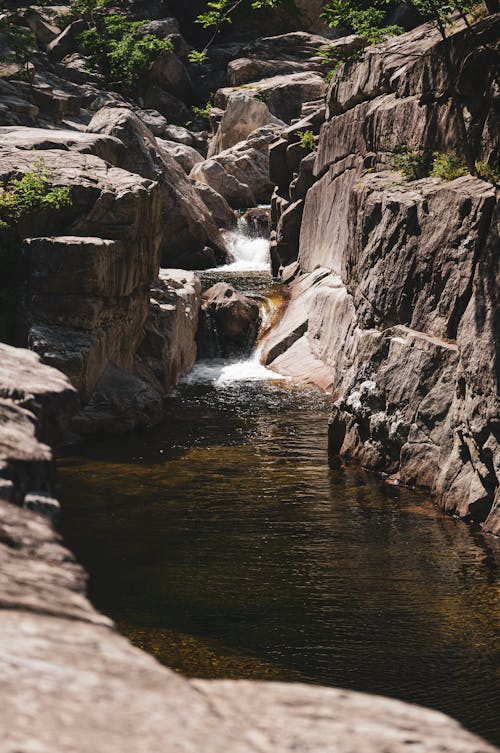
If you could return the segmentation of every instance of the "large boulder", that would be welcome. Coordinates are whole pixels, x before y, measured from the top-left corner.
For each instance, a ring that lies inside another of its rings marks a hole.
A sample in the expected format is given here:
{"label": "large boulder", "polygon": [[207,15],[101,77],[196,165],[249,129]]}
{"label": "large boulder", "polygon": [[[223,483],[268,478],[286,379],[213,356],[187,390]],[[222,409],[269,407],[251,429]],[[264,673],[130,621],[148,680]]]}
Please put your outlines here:
{"label": "large boulder", "polygon": [[203,158],[197,150],[190,146],[187,146],[174,141],[170,141],[165,139],[157,138],[157,143],[161,152],[165,151],[175,159],[177,163],[181,166],[185,173],[189,174],[194,166],[199,163],[203,162]]}
{"label": "large boulder", "polygon": [[219,282],[203,293],[202,299],[200,329],[198,337],[200,355],[207,357],[224,357],[245,355],[249,354],[256,340],[260,323],[260,316],[259,307],[256,301],[239,293],[230,285],[223,282]]}
{"label": "large boulder", "polygon": [[[324,96],[326,89],[325,82],[322,76],[315,72],[307,71],[285,75],[277,75],[270,78],[265,78],[246,85],[242,91],[247,95],[263,101],[274,116],[287,123],[300,116],[302,105],[306,102],[317,99]],[[235,93],[235,87],[225,87],[217,91],[214,102],[216,107],[226,109],[230,97]]]}
{"label": "large boulder", "polygon": [[233,94],[228,99],[224,113],[221,119],[216,133],[209,143],[208,157],[212,157],[246,139],[257,129],[270,124],[285,127],[285,123],[272,115],[267,106],[264,102],[241,91]]}

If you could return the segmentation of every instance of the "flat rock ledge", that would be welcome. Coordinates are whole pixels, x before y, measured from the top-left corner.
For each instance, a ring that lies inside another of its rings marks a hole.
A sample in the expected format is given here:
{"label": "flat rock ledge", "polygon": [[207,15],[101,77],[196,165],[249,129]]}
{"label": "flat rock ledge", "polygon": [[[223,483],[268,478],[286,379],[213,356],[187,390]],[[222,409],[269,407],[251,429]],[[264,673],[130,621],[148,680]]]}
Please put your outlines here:
{"label": "flat rock ledge", "polygon": [[0,345],[0,596],[0,708],[0,749],[1,753],[200,753],[280,753],[284,752],[321,753],[493,753],[497,749],[474,736],[443,714],[394,700],[337,689],[278,683],[188,680],[165,667],[118,635],[111,621],[96,611],[86,597],[86,573],[65,548],[48,517],[34,513],[25,503],[29,496],[54,493],[52,457],[47,437],[56,437],[58,428],[53,420],[55,404],[59,416],[75,396],[66,378],[41,363],[35,354]]}

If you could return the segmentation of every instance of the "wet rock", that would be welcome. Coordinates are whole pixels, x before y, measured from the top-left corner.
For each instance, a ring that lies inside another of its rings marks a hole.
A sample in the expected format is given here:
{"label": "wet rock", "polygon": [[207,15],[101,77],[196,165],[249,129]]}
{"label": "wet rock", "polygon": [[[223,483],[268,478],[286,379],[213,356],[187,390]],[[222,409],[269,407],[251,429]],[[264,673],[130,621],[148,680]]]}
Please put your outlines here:
{"label": "wet rock", "polygon": [[250,237],[254,237],[269,238],[269,232],[270,212],[268,208],[264,207],[254,207],[249,209],[248,209],[242,214],[241,219],[245,225],[247,233]]}
{"label": "wet rock", "polygon": [[256,339],[260,322],[259,306],[254,300],[241,294],[230,285],[220,282],[204,292],[202,298],[200,328],[198,339],[200,356],[211,357],[217,356],[222,357],[237,355],[246,355],[251,351]]}

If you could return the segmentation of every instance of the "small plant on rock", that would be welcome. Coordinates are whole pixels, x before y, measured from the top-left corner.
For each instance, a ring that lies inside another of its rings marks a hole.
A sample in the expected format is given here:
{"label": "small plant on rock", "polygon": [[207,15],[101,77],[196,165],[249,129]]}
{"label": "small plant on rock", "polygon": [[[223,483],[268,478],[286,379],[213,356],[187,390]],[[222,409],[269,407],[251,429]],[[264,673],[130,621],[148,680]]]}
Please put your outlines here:
{"label": "small plant on rock", "polygon": [[428,152],[418,151],[404,143],[395,147],[392,151],[390,162],[392,167],[399,172],[406,178],[411,181],[423,178],[428,177],[431,169],[432,160],[431,156]]}
{"label": "small plant on rock", "polygon": [[476,167],[476,173],[478,177],[484,180],[493,184],[497,184],[500,183],[500,168],[496,168],[484,162],[476,161],[475,165]]}
{"label": "small plant on rock", "polygon": [[31,213],[44,208],[58,210],[71,205],[71,189],[67,186],[49,187],[49,173],[41,160],[35,164],[34,169],[25,173],[21,178],[11,178],[5,186],[0,186],[0,229],[14,228],[25,217]]}
{"label": "small plant on rock", "polygon": [[313,151],[315,147],[315,138],[314,134],[312,130],[306,130],[304,131],[297,131],[297,136],[299,137],[301,146],[306,149]]}
{"label": "small plant on rock", "polygon": [[450,181],[467,174],[469,172],[466,164],[458,155],[453,152],[439,153],[441,152],[434,152],[432,166],[430,174],[433,177],[439,178],[446,181]]}

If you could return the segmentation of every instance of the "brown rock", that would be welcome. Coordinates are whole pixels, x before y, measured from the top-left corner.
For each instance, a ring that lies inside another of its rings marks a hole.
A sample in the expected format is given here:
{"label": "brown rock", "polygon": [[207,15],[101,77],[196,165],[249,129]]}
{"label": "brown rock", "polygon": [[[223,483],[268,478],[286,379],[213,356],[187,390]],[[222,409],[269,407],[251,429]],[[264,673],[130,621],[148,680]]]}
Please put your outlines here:
{"label": "brown rock", "polygon": [[250,298],[239,293],[230,285],[219,282],[203,293],[201,311],[202,315],[198,342],[201,356],[219,356],[226,357],[236,355],[245,355],[249,353],[255,343],[260,323],[260,316],[258,303]]}

